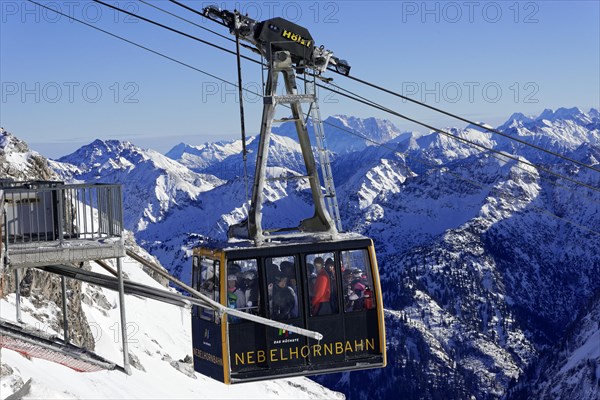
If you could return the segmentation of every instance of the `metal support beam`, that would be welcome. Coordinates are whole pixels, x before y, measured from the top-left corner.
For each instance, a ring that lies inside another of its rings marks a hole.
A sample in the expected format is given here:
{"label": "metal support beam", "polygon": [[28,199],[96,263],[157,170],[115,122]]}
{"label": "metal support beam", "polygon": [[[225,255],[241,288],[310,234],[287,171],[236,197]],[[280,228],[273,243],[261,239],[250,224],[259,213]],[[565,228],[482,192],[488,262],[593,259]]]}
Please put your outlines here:
{"label": "metal support beam", "polygon": [[[0,296],[2,297],[4,296],[3,287],[4,283],[5,275],[8,271],[8,269],[10,262],[9,253],[8,224],[8,220],[6,210],[2,202],[2,213],[4,224],[4,233],[3,237],[4,241],[4,248],[2,260],[0,260],[2,264],[0,280]],[[4,192],[0,191],[1,195]]]}
{"label": "metal support beam", "polygon": [[[189,292],[191,297],[130,281],[124,281],[124,290],[125,294],[140,296],[180,307],[190,307],[194,305],[215,310],[221,315],[226,314],[265,325],[295,333],[317,340],[323,340],[323,334],[265,318],[236,309],[229,308],[211,299],[167,273],[165,270],[128,249],[127,254],[134,259],[166,279]],[[53,266],[37,267],[48,272],[65,276],[69,278],[99,286],[111,290],[118,291],[118,279],[104,274],[96,273],[65,265],[57,265]]]}
{"label": "metal support beam", "polygon": [[305,86],[305,92],[315,95],[315,102],[311,104],[307,118],[311,118],[317,145],[317,150],[320,162],[325,190],[325,198],[330,216],[334,220],[338,233],[343,231],[342,225],[333,177],[329,152],[327,148],[323,124],[318,103],[317,88],[314,76],[312,81],[306,81]]}
{"label": "metal support beam", "polygon": [[128,342],[127,333],[127,327],[125,309],[124,286],[123,280],[122,263],[122,258],[118,257],[117,260],[118,286],[119,296],[119,301],[121,324],[123,355],[124,371],[129,375],[131,375],[131,368],[129,364]]}
{"label": "metal support beam", "polygon": [[4,267],[7,268],[9,263],[9,239],[8,224],[8,220],[6,211],[3,206],[2,214],[4,223],[4,243],[5,249],[4,247],[3,257]]}
{"label": "metal support beam", "polygon": [[58,240],[62,243],[64,239],[64,211],[63,207],[64,205],[64,201],[63,196],[65,192],[64,190],[59,190],[57,193],[57,199],[58,203],[57,208],[57,216],[58,222],[57,220],[58,230]]}
{"label": "metal support beam", "polygon": [[15,277],[15,281],[16,307],[16,316],[17,322],[21,323],[22,321],[20,303],[21,303],[20,286],[20,269],[16,268],[14,272]]}
{"label": "metal support beam", "polygon": [[[227,236],[237,238],[254,240],[256,245],[261,245],[267,238],[268,232],[263,230],[262,223],[263,190],[267,180],[266,173],[272,124],[275,120],[275,109],[278,104],[289,104],[295,125],[299,143],[302,153],[308,181],[310,186],[314,208],[314,215],[301,221],[296,231],[308,234],[328,234],[333,237],[338,233],[335,222],[327,211],[322,191],[317,168],[302,109],[301,103],[315,104],[316,100],[315,94],[298,94],[295,72],[289,52],[279,51],[274,54],[273,62],[269,64],[268,75],[265,90],[261,128],[256,159],[256,167],[250,207],[247,219],[238,224],[230,226]],[[277,89],[280,75],[282,75],[286,93],[278,96]]]}
{"label": "metal support beam", "polygon": [[153,263],[146,260],[142,257],[132,251],[127,250],[127,255],[156,272],[156,273],[189,292],[193,296],[207,303],[209,307],[217,311],[221,314],[228,314],[242,319],[256,322],[261,324],[296,333],[319,341],[323,339],[323,335],[318,332],[312,331],[265,318],[238,310],[229,308],[214,301],[178,279],[169,274]]}
{"label": "metal support beam", "polygon": [[68,318],[67,299],[67,295],[66,278],[63,276],[61,276],[62,298],[63,325],[64,338],[63,339],[65,344],[68,344],[70,341],[68,330],[69,329],[68,324]]}

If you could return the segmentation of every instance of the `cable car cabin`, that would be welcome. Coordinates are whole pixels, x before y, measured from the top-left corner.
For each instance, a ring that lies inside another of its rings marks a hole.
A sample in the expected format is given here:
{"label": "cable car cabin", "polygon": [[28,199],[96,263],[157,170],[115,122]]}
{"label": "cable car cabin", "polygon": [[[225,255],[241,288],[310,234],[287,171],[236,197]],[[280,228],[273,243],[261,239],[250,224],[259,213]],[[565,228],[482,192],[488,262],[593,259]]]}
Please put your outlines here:
{"label": "cable car cabin", "polygon": [[323,334],[323,339],[319,341],[291,332],[225,314],[220,319],[218,313],[211,309],[194,306],[192,314],[192,326],[194,365],[196,371],[227,384],[381,367],[386,364],[383,306],[373,241],[360,235],[350,239],[313,243],[270,243],[262,247],[199,248],[194,250],[193,263],[193,284],[197,290],[225,306]]}

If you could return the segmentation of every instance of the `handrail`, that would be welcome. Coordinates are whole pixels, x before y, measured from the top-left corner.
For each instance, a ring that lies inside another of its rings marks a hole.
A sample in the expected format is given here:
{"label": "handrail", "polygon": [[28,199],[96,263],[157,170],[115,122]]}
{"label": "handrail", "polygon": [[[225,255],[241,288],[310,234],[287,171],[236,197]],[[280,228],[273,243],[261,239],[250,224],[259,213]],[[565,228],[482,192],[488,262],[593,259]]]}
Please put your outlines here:
{"label": "handrail", "polygon": [[134,260],[139,262],[165,278],[189,292],[194,297],[207,304],[208,307],[218,312],[222,315],[227,314],[246,320],[288,331],[320,341],[323,337],[322,333],[317,332],[265,318],[227,307],[218,303],[166,272],[161,268],[132,251],[127,248],[126,254]]}
{"label": "handrail", "polygon": [[4,232],[4,236],[12,244],[69,240],[74,239],[90,239],[95,240],[116,237],[122,237],[124,228],[121,184],[69,184],[46,182],[36,182],[24,183],[9,182],[10,186],[2,188],[6,214]]}
{"label": "handrail", "polygon": [[87,183],[65,184],[61,182],[43,181],[32,181],[28,182],[24,181],[10,181],[11,186],[5,186],[6,181],[0,184],[0,188],[5,192],[14,191],[29,191],[33,190],[38,191],[48,191],[67,188],[68,189],[73,189],[93,187],[116,187],[120,188],[121,184],[95,183]]}

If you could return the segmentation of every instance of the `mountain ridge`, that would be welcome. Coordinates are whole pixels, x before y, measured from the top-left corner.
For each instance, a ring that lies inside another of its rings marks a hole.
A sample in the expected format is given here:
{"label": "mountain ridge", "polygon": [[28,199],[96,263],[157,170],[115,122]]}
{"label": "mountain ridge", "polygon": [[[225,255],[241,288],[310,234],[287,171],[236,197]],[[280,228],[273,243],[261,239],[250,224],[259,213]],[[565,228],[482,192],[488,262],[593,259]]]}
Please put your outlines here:
{"label": "mountain ridge", "polygon": [[[354,135],[345,150],[334,152],[333,168],[344,226],[373,238],[377,248],[384,295],[390,366],[386,369],[316,377],[317,381],[356,398],[375,395],[384,398],[466,398],[499,399],[541,359],[540,355],[569,336],[565,326],[574,323],[573,309],[583,309],[586,300],[600,288],[600,260],[596,248],[600,248],[598,199],[591,191],[496,154],[490,154],[437,133],[397,132],[384,146],[367,145]],[[200,170],[221,179],[213,188],[185,198],[168,208],[157,221],[150,221],[140,229],[133,229],[140,244],[184,280],[189,279],[190,249],[211,237],[224,239],[227,226],[246,217],[244,182],[239,151],[230,154],[222,149],[236,142],[222,142],[214,158],[207,152],[207,165]],[[598,110],[560,109],[531,118],[515,113],[507,122],[505,133],[559,151],[594,166],[600,161],[600,118]],[[538,163],[576,180],[600,188],[600,177],[592,172],[481,129],[468,126],[448,129],[452,134],[472,140],[525,161]],[[295,183],[278,182],[266,188],[266,223],[279,221],[292,226],[311,211],[307,182],[300,180]],[[297,145],[289,136],[273,134],[274,159],[268,170],[273,177],[282,174],[302,174],[302,161]],[[130,171],[132,160],[115,158],[106,168],[94,167],[99,178],[108,171]],[[254,147],[250,146],[249,165],[253,162]]]}

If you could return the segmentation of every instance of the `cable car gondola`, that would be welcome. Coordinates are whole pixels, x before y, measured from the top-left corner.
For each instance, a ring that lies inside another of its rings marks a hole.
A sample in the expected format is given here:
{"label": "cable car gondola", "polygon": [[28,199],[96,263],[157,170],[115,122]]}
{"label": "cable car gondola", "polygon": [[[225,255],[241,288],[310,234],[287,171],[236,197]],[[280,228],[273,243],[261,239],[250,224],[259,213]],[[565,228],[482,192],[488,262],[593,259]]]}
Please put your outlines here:
{"label": "cable car gondola", "polygon": [[[350,66],[322,47],[316,47],[310,33],[304,28],[279,18],[258,22],[234,12],[224,11],[212,6],[204,9],[204,16],[229,27],[236,37],[251,43],[268,62],[268,75],[265,86],[264,105],[251,200],[247,219],[228,228],[229,242],[196,248],[193,252],[192,288],[211,303],[211,307],[194,306],[192,316],[194,370],[227,384],[380,367],[386,366],[386,347],[382,298],[373,240],[357,234],[341,233],[341,223],[317,100],[315,79],[332,63],[349,71]],[[272,123],[294,121],[306,169],[306,175],[270,179],[307,179],[314,204],[314,214],[300,222],[297,227],[266,230],[262,226],[262,208]],[[301,104],[307,104],[313,125],[325,189],[324,196]],[[296,73],[306,73],[307,68],[314,71],[312,84],[304,77],[305,93],[297,94]],[[292,118],[275,119],[276,107],[283,105],[291,110]],[[286,94],[277,95],[277,84],[282,75]],[[239,99],[244,145],[243,107]]]}
{"label": "cable car gondola", "polygon": [[[321,333],[324,339],[319,341],[282,329],[235,317],[220,316],[216,311],[194,306],[192,316],[194,366],[196,370],[226,384],[369,368],[384,367],[386,362],[383,307],[375,251],[371,240],[357,235],[343,235],[342,239],[319,242],[295,243],[280,243],[259,247],[252,246],[204,247],[196,249],[193,256],[193,285],[197,290],[225,306],[240,309],[248,313]],[[327,303],[319,302],[318,284],[326,282]]]}

